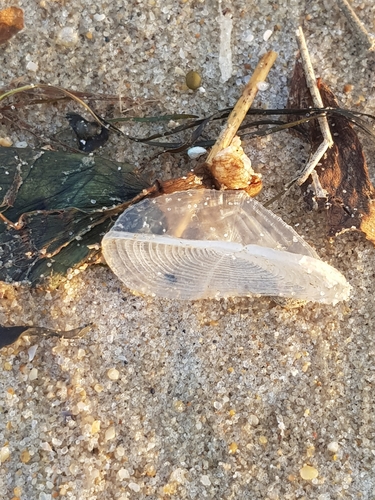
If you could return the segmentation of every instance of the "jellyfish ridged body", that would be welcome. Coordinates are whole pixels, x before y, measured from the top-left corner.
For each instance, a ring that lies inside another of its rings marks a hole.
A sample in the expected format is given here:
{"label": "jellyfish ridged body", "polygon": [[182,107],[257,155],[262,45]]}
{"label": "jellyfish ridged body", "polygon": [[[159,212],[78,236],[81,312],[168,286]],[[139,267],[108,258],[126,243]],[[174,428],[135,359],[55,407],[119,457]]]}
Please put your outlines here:
{"label": "jellyfish ridged body", "polygon": [[331,266],[320,260],[314,249],[307,244],[294,230],[273,213],[242,191],[220,191],[202,189],[174,193],[153,199],[146,199],[126,210],[102,240],[103,256],[113,272],[134,292],[159,297],[190,300],[238,296],[266,295],[332,304],[348,298],[351,289],[343,275]]}

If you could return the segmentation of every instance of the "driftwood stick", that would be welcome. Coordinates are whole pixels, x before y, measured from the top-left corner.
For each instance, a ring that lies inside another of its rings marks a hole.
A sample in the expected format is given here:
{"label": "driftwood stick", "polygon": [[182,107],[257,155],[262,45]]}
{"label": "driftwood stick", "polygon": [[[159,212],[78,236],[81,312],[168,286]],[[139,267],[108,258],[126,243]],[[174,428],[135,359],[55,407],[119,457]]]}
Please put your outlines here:
{"label": "driftwood stick", "polygon": [[243,92],[229,116],[226,124],[219,136],[215,144],[212,148],[206,160],[206,164],[209,168],[215,156],[223,149],[230,145],[247,113],[253,102],[258,90],[258,84],[266,79],[269,72],[277,57],[277,52],[269,51],[260,60],[251,78],[245,87]]}
{"label": "driftwood stick", "polygon": [[374,36],[369,34],[363,23],[362,23],[358,17],[350,4],[347,0],[335,0],[338,6],[347,19],[354,33],[357,38],[365,48],[366,50],[371,51],[375,51],[375,40]]}
{"label": "driftwood stick", "polygon": [[[303,67],[307,84],[315,107],[324,108],[324,106],[316,81],[314,70],[312,65],[303,31],[301,27],[299,27],[296,33],[297,42],[299,47]],[[332,147],[334,143],[332,137],[328,121],[326,116],[318,117],[318,120],[323,137],[323,141],[317,150],[312,156],[302,173],[299,177],[297,182],[300,186],[306,181],[313,171],[328,149]],[[323,191],[320,185],[318,176],[314,175],[313,178],[316,194],[320,196],[322,195]]]}

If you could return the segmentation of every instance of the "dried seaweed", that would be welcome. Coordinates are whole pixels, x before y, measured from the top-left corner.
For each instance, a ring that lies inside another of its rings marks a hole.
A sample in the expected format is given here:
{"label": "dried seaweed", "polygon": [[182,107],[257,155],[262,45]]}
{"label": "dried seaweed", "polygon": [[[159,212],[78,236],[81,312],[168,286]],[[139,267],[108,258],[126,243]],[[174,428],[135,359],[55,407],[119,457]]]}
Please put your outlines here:
{"label": "dried seaweed", "polygon": [[85,262],[92,262],[99,255],[99,245],[103,234],[109,229],[116,214],[151,186],[147,179],[140,177],[131,165],[101,158],[63,152],[37,151],[30,149],[0,148],[0,184],[4,196],[0,202],[1,215],[0,228],[0,280],[9,282],[27,280],[35,284],[44,277],[52,275],[56,277],[66,274],[69,268],[73,269]]}
{"label": "dried seaweed", "polygon": [[46,338],[55,337],[70,339],[83,337],[89,330],[92,327],[89,325],[66,331],[58,331],[41,327],[19,326],[11,326],[7,327],[0,324],[0,349],[10,345],[25,335],[32,337],[42,337]]}
{"label": "dried seaweed", "polygon": [[[317,173],[322,187],[326,192],[326,200],[316,200],[313,192],[310,187],[311,177],[301,186],[308,207],[312,209],[316,203],[327,211],[328,236],[335,236],[345,231],[352,230],[362,231],[370,241],[375,244],[375,190],[370,180],[366,160],[361,143],[351,123],[351,116],[347,117],[345,112],[328,113],[328,122],[333,136],[334,144],[327,152],[316,168]],[[312,103],[301,64],[297,61],[291,83],[288,104],[288,108],[308,108]],[[313,120],[298,126],[294,129],[306,139],[311,144],[311,155],[315,152],[323,140],[317,120]],[[318,79],[318,85],[324,105],[328,108],[338,109],[339,105],[333,93],[324,82]]]}
{"label": "dried seaweed", "polygon": [[106,143],[109,137],[109,132],[108,128],[100,125],[96,122],[92,122],[88,121],[78,114],[70,112],[66,116],[70,125],[77,137],[79,150],[87,153],[92,152],[101,147]]}

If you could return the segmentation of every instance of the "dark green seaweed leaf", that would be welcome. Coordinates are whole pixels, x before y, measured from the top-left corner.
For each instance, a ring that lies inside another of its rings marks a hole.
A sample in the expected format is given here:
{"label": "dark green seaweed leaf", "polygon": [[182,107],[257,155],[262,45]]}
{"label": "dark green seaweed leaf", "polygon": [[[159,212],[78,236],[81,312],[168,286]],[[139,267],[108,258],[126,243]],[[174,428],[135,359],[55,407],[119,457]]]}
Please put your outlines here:
{"label": "dark green seaweed leaf", "polygon": [[3,220],[0,220],[0,280],[9,282],[27,280],[34,284],[47,276],[58,276],[66,274],[68,269],[78,267],[83,263],[92,261],[99,254],[99,245],[103,234],[108,230],[117,214],[117,207],[123,209],[146,189],[150,187],[150,183],[138,175],[133,166],[102,158],[62,152],[38,151],[30,149],[0,148],[0,209]]}

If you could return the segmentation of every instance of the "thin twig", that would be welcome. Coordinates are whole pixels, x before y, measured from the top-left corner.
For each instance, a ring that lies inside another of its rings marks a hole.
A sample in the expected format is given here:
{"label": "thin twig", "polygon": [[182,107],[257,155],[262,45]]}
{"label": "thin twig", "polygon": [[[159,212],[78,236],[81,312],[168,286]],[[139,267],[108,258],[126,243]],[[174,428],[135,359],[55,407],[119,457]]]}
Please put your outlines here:
{"label": "thin twig", "polygon": [[269,72],[277,57],[277,53],[270,51],[265,54],[259,62],[251,78],[228,118],[226,125],[220,134],[215,144],[209,154],[206,161],[206,164],[209,168],[215,156],[223,149],[230,145],[247,113],[258,91],[258,84],[265,80]]}
{"label": "thin twig", "polygon": [[368,51],[375,51],[375,38],[369,34],[365,27],[356,14],[351,6],[347,0],[336,0],[338,6],[341,11],[347,19],[357,38],[364,46]]}
{"label": "thin twig", "polygon": [[[300,51],[302,64],[304,71],[307,84],[313,100],[314,106],[320,108],[324,108],[324,106],[319,90],[317,86],[314,72],[305,39],[302,28],[300,26],[296,33],[298,45]],[[304,184],[328,149],[334,144],[326,116],[321,116],[318,119],[323,137],[323,142],[309,160],[307,166],[297,180],[298,186]],[[316,194],[324,192],[319,184],[318,176],[313,176],[313,182],[315,186],[315,190]]]}

